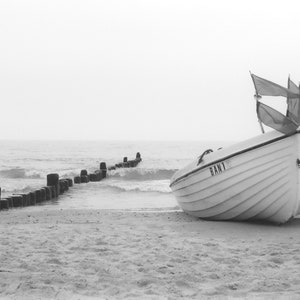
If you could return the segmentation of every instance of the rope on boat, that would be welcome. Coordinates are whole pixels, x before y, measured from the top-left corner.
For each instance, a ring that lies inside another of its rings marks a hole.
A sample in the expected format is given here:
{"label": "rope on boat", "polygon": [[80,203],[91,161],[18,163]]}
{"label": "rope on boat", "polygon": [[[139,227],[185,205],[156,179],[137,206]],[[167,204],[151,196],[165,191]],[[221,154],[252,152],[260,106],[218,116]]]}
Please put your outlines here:
{"label": "rope on boat", "polygon": [[204,156],[214,151],[212,149],[208,149],[206,150],[205,150],[199,158],[197,165],[198,166],[202,161]]}

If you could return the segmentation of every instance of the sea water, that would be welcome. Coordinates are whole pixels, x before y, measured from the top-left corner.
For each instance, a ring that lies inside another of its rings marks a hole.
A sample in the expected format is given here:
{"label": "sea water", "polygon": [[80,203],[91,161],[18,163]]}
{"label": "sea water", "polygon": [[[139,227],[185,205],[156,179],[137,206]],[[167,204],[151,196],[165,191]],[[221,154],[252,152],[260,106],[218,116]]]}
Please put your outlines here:
{"label": "sea water", "polygon": [[45,186],[47,174],[52,173],[58,173],[61,178],[72,178],[80,174],[81,169],[86,169],[89,173],[99,169],[100,162],[105,162],[109,166],[123,161],[123,157],[128,157],[128,160],[133,159],[138,151],[142,157],[142,161],[136,168],[121,168],[108,172],[107,178],[99,182],[93,182],[76,185],[67,192],[54,201],[45,201],[42,206],[47,206],[53,208],[70,208],[79,209],[83,208],[108,209],[140,209],[165,208],[178,209],[176,201],[169,187],[170,179],[175,172],[202,154],[203,151],[210,148],[214,150],[227,145],[231,142],[195,141],[191,142],[183,141],[173,142],[157,141],[20,141],[0,141],[0,186],[2,190],[2,197],[20,193],[26,193]]}

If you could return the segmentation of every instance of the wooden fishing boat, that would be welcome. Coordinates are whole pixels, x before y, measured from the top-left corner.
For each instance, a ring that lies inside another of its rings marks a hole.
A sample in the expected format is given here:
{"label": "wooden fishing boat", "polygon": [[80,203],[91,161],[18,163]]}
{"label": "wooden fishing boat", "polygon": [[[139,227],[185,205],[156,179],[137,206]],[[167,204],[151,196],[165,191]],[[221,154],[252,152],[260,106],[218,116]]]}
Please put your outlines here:
{"label": "wooden fishing boat", "polygon": [[[184,168],[175,173],[171,180],[170,186],[180,206],[187,213],[202,218],[212,220],[234,220],[238,221],[255,220],[262,220],[280,223],[284,223],[300,213],[300,196],[299,192],[300,168],[300,133],[298,129],[300,116],[297,98],[299,99],[299,91],[284,88],[256,76],[252,75],[256,89],[257,109],[259,120],[263,123],[276,129],[260,135],[256,137],[216,151],[208,150]],[[288,112],[285,116],[258,101],[261,94],[270,93],[274,96],[279,88],[284,90],[280,91],[288,100]],[[263,88],[270,87],[267,92],[261,89],[260,80],[263,84]]]}

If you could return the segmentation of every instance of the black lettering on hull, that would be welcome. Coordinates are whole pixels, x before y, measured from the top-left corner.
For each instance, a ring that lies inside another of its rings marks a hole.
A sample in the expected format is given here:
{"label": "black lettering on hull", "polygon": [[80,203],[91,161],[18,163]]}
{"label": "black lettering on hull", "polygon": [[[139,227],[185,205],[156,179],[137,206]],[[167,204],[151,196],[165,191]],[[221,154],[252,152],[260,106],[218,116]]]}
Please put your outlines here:
{"label": "black lettering on hull", "polygon": [[216,175],[224,172],[227,168],[225,164],[225,162],[222,162],[218,163],[210,167],[209,168],[211,175],[211,176],[215,176]]}

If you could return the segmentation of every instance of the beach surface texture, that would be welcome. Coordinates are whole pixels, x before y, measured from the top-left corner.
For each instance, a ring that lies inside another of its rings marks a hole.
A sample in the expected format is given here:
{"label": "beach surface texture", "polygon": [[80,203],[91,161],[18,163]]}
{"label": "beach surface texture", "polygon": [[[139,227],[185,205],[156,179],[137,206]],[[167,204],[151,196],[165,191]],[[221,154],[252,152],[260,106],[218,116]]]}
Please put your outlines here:
{"label": "beach surface texture", "polygon": [[0,224],[1,237],[0,250],[0,299],[229,299],[233,298],[248,299],[300,299],[300,218],[281,226],[262,224],[204,221],[187,215],[181,211],[153,210],[138,211],[59,209],[37,210],[14,209],[7,211],[1,211]]}

